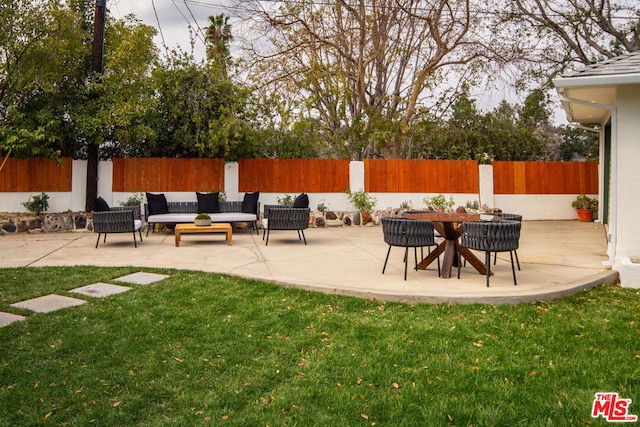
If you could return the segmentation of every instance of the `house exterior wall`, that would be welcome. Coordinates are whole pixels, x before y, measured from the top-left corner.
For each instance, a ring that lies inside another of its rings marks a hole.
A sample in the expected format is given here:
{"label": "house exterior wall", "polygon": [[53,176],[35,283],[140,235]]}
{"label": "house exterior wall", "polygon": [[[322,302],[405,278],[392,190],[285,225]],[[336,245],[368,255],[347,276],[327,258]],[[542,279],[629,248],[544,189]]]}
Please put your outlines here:
{"label": "house exterior wall", "polygon": [[623,257],[634,258],[640,258],[640,225],[638,221],[638,212],[640,208],[640,189],[638,185],[640,181],[640,85],[622,85],[617,87],[617,142],[617,195],[616,199],[617,208],[616,263]]}

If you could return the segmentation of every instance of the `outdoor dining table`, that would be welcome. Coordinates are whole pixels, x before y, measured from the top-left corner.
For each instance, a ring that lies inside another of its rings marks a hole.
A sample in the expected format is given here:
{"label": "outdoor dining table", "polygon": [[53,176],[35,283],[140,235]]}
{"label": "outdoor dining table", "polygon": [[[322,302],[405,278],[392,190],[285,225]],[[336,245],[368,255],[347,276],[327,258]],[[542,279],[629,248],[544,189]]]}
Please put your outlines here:
{"label": "outdoor dining table", "polygon": [[[417,268],[424,270],[444,252],[440,278],[450,278],[452,267],[457,266],[460,261],[458,254],[459,253],[477,270],[479,274],[486,275],[486,268],[483,262],[478,258],[474,254],[471,250],[460,246],[459,240],[462,230],[462,222],[474,222],[480,220],[480,214],[476,213],[448,213],[417,211],[410,211],[404,213],[403,217],[408,219],[427,220],[434,222],[434,227],[444,238],[437,248],[430,253],[418,264]],[[494,217],[493,220],[499,220],[499,217]]]}

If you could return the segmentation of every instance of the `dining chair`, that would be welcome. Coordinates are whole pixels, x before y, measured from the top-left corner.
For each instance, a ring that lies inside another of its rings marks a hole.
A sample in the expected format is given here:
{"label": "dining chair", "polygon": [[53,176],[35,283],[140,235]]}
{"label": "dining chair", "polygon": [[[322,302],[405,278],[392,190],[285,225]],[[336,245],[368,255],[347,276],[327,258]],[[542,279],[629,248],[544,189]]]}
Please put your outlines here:
{"label": "dining chair", "polygon": [[[489,287],[491,271],[490,269],[491,265],[490,258],[491,252],[509,252],[510,254],[514,285],[517,285],[515,269],[513,258],[513,252],[518,248],[521,228],[521,222],[515,221],[502,220],[498,222],[464,222],[462,225],[462,232],[460,242],[460,247],[485,252],[486,286]],[[458,280],[460,277],[460,262],[458,265]]]}
{"label": "dining chair", "polygon": [[[502,221],[503,220],[514,221],[522,222],[522,215],[510,213],[496,213],[495,216],[500,217]],[[517,250],[514,250],[514,254],[516,259],[516,264],[519,272],[521,270],[518,257]],[[497,253],[495,253],[494,256],[494,266],[496,263],[497,257]]]}
{"label": "dining chair", "polygon": [[[407,276],[408,254],[408,248],[414,248],[414,255],[415,267],[417,270],[417,248],[436,246],[437,244],[435,240],[433,222],[424,220],[409,220],[401,218],[391,217],[382,217],[382,225],[384,240],[389,246],[382,271],[382,274],[384,274],[392,246],[405,247],[404,260],[405,265],[404,276],[405,281]],[[440,261],[438,257],[438,274],[440,274]]]}

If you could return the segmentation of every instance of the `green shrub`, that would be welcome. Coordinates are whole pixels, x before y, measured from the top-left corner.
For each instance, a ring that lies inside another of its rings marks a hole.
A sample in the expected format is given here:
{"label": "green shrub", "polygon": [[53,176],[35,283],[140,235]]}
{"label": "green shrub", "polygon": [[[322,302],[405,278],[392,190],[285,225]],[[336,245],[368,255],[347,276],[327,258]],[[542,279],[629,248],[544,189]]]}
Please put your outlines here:
{"label": "green shrub", "polygon": [[23,206],[31,213],[35,215],[39,215],[47,210],[49,206],[48,202],[49,196],[43,192],[39,195],[35,195],[30,197],[28,201],[22,203]]}
{"label": "green shrub", "polygon": [[325,203],[323,198],[317,205],[316,209],[321,212],[323,213],[327,211],[328,209],[327,205]]}
{"label": "green shrub", "polygon": [[349,200],[355,207],[357,209],[361,211],[371,211],[375,206],[377,200],[363,191],[351,192],[350,188],[346,188],[345,192],[348,196]]}
{"label": "green shrub", "polygon": [[443,194],[437,194],[439,195],[429,197],[429,195],[423,199],[425,205],[432,208],[437,211],[442,211],[447,212],[452,210],[455,205],[454,197],[451,195],[448,200]]}
{"label": "green shrub", "polygon": [[143,193],[139,192],[136,192],[125,201],[124,202],[120,202],[120,206],[140,206],[142,202],[144,199]]}
{"label": "green shrub", "polygon": [[277,201],[278,205],[285,206],[293,206],[295,200],[294,196],[286,194],[284,194],[286,195],[282,198],[277,197]]}

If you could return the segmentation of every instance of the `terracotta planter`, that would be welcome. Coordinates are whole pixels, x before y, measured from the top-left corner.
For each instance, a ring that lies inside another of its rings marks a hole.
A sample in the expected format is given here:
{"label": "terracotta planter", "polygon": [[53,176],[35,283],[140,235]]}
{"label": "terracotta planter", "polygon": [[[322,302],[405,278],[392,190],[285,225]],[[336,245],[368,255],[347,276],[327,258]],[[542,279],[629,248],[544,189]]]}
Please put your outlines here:
{"label": "terracotta planter", "polygon": [[593,211],[590,209],[577,209],[578,217],[579,221],[585,222],[589,222],[593,221]]}

